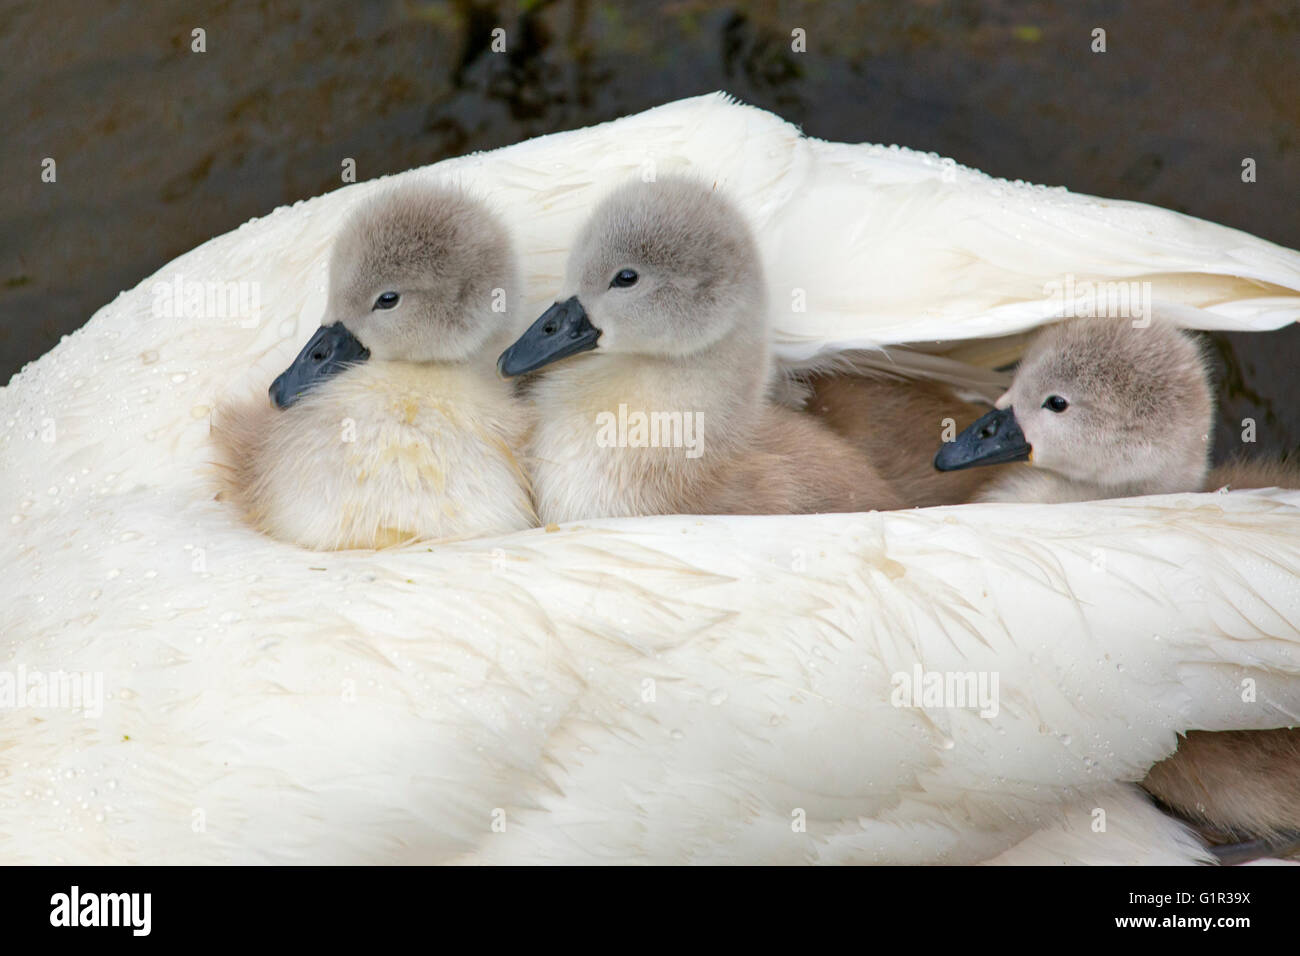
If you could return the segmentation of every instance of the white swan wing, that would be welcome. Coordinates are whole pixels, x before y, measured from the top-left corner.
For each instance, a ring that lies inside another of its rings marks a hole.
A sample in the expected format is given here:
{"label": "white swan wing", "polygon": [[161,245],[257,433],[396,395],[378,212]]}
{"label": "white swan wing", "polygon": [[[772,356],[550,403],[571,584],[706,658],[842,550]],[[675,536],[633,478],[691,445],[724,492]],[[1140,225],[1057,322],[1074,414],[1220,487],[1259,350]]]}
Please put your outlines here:
{"label": "white swan wing", "polygon": [[[1193,306],[1185,322],[1201,328],[1269,329],[1300,319],[1300,254],[1233,229],[1164,209],[999,180],[939,158],[902,149],[806,141],[805,185],[763,232],[785,303],[791,302],[791,288],[806,290],[806,313],[792,312],[781,326],[787,357],[799,359],[819,349],[1003,335],[1026,329],[1069,308],[1126,309],[1136,314],[1146,306]],[[1231,181],[1224,188],[1251,188]],[[835,241],[809,240],[832,235]]]}

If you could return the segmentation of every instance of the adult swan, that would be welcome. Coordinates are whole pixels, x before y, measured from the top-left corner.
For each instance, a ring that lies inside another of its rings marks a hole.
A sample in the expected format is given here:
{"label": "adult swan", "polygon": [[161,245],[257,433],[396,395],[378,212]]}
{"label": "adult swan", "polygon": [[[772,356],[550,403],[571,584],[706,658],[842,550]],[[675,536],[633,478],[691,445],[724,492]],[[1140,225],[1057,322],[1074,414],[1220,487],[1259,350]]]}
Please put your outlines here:
{"label": "adult swan", "polygon": [[[332,553],[309,552],[260,536],[214,495],[208,415],[222,396],[265,387],[321,320],[329,245],[350,208],[385,184],[364,182],[283,210],[202,245],[114,301],[0,392],[0,635],[0,858],[13,862],[854,861],[1192,861],[1210,858],[1186,829],[1157,813],[1131,786],[1190,729],[1259,729],[1293,725],[1300,713],[1300,492],[1195,494],[1064,505],[980,505],[846,516],[674,517],[586,522],[446,545]],[[403,174],[399,179],[458,180],[489,199],[516,235],[532,315],[554,295],[572,236],[596,200],[626,178],[680,171],[725,187],[759,233],[781,359],[795,365],[847,349],[1019,334],[1062,312],[1051,282],[1150,281],[1153,301],[1193,327],[1272,329],[1300,317],[1300,255],[1235,231],[1162,210],[1003,181],[904,149],[816,142],[774,116],[715,95]]]}

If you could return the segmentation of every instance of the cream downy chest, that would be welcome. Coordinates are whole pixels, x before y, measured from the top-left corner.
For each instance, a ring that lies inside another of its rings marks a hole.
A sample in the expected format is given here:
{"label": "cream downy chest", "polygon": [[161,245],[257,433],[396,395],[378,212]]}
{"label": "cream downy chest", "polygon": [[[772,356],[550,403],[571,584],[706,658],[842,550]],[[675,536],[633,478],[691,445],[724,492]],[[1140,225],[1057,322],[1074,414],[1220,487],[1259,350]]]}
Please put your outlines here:
{"label": "cream downy chest", "polygon": [[534,525],[526,482],[515,455],[527,431],[522,408],[511,399],[507,385],[486,374],[459,367],[372,362],[345,371],[286,411],[265,410],[263,430],[250,449],[244,498],[251,519],[271,535],[321,550],[386,546],[411,540],[462,537],[518,530]]}

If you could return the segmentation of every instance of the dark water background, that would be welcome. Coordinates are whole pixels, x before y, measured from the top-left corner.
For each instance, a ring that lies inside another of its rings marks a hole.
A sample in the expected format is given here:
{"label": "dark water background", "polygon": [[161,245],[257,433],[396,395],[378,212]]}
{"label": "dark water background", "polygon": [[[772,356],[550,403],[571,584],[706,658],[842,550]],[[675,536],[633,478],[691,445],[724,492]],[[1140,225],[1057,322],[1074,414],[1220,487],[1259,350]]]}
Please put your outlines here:
{"label": "dark water background", "polygon": [[[1300,2],[1296,0],[1080,0],[1071,3],[915,0],[857,3],[603,3],[590,0],[322,0],[316,3],[5,0],[0,12],[0,381],[53,346],[103,304],[177,255],[274,207],[339,187],[340,159],[355,156],[360,180],[549,132],[598,122],[685,96],[721,88],[800,124],[809,134],[834,140],[897,143],[947,156],[992,174],[1164,206],[1240,228],[1293,248],[1300,247]],[[1211,336],[1223,389],[1218,451],[1236,450],[1243,416],[1258,420],[1258,452],[1276,453],[1300,448],[1300,403],[1295,402],[1300,328],[1275,333]],[[40,182],[40,162],[46,155],[58,160],[58,184]],[[493,28],[507,30],[508,55],[488,52]],[[807,53],[792,53],[789,34],[797,26],[807,33]],[[1089,51],[1093,28],[1106,29],[1108,53]],[[190,31],[206,29],[207,53],[190,52]],[[1241,182],[1242,158],[1257,160],[1258,182]]]}

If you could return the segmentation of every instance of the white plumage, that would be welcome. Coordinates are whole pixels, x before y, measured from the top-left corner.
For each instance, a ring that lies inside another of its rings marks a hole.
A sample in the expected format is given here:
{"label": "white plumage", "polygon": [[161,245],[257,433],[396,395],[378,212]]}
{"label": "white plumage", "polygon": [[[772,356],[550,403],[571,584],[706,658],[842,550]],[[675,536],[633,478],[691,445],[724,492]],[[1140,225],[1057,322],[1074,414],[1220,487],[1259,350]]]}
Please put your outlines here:
{"label": "white plumage", "polygon": [[[269,382],[321,319],[329,241],[352,203],[382,186],[368,182],[275,213],[188,253],[109,305],[0,393],[0,520],[0,670],[101,671],[108,696],[99,720],[65,708],[0,710],[0,858],[31,862],[762,861],[1197,860],[1205,856],[1179,826],[1156,818],[1129,786],[1188,729],[1265,729],[1300,721],[1300,492],[1185,495],[1068,505],[986,505],[848,516],[617,519],[432,547],[314,554],[258,536],[213,496],[208,414],[224,393]],[[780,356],[794,363],[840,349],[1021,332],[1050,315],[1044,284],[1063,275],[1154,278],[1157,300],[1183,304],[1182,320],[1205,327],[1272,328],[1300,318],[1300,256],[1244,234],[1165,211],[1005,183],[904,150],[816,143],[773,116],[712,95],[403,175],[463,178],[511,223],[536,311],[556,290],[569,242],[593,202],[622,179],[655,168],[715,178],[753,219],[765,255]],[[895,674],[996,671],[1001,695],[995,718],[957,707],[892,707]],[[152,285],[182,281],[258,283],[261,320],[159,314]]]}

